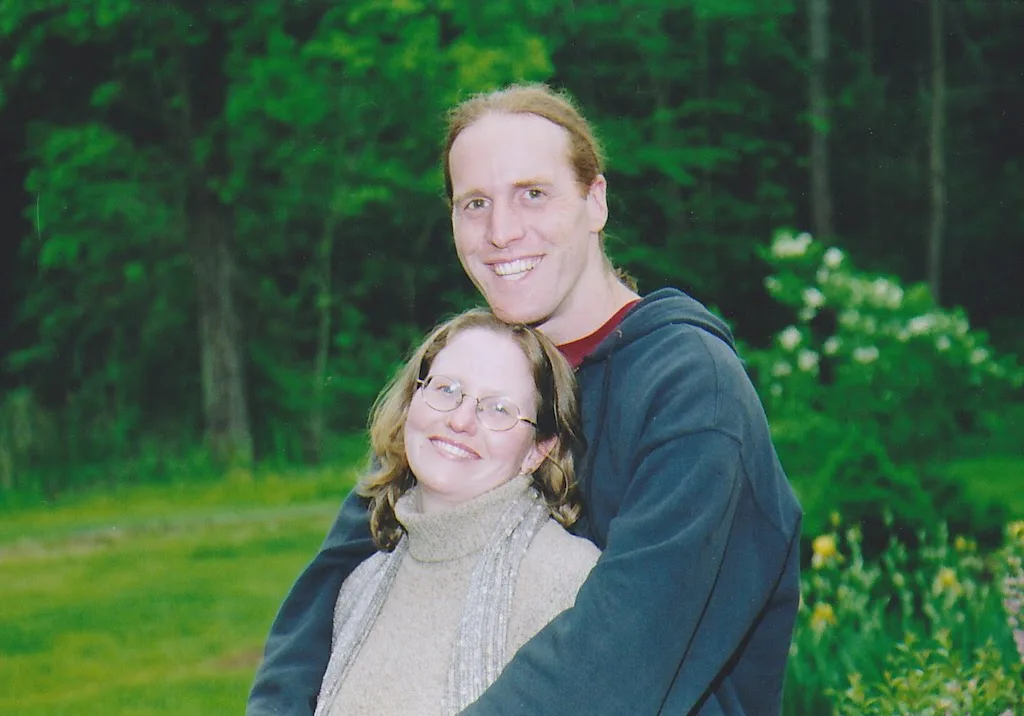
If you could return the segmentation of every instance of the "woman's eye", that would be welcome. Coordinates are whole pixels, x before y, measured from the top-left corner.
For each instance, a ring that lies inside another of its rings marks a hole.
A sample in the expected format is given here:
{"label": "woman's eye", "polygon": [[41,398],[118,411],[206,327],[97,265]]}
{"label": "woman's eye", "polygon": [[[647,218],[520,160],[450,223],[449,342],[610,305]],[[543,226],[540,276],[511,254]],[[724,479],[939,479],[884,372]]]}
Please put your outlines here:
{"label": "woman's eye", "polygon": [[477,210],[485,208],[486,204],[485,200],[481,198],[475,198],[468,201],[465,205],[465,210]]}
{"label": "woman's eye", "polygon": [[539,189],[534,188],[526,190],[526,195],[528,199],[533,200],[537,200],[543,198],[544,192]]}
{"label": "woman's eye", "polygon": [[502,402],[495,402],[490,406],[490,410],[496,414],[505,415],[511,415],[515,412],[510,404]]}

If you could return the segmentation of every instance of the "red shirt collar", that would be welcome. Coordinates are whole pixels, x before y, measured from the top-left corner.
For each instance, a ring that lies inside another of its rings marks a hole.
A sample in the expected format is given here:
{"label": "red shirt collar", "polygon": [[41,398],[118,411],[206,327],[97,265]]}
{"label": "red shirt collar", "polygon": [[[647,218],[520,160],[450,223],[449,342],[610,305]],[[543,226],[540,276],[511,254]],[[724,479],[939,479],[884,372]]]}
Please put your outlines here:
{"label": "red shirt collar", "polygon": [[583,361],[621,322],[628,312],[641,299],[636,299],[626,304],[608,319],[604,324],[591,334],[570,342],[557,346],[575,370]]}

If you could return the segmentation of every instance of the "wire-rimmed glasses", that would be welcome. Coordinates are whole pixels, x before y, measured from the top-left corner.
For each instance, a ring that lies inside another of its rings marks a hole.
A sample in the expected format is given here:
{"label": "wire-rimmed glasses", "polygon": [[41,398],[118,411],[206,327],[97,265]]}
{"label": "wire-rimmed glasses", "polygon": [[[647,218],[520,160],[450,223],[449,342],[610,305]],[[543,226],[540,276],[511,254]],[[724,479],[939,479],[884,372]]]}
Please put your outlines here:
{"label": "wire-rimmed glasses", "polygon": [[521,421],[536,427],[536,422],[522,415],[518,406],[507,397],[498,395],[480,397],[468,396],[456,380],[442,375],[432,375],[424,379],[417,380],[417,386],[421,389],[424,399],[428,406],[440,412],[452,412],[460,406],[465,398],[469,397],[476,401],[476,415],[481,424],[488,429],[496,431],[509,431]]}

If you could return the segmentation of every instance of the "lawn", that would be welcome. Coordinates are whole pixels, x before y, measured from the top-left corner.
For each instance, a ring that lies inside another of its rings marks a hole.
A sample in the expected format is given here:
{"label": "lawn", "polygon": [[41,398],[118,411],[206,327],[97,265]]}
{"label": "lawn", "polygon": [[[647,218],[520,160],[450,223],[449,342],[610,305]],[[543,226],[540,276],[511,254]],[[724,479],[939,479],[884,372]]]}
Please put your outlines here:
{"label": "lawn", "polygon": [[[0,583],[3,587],[0,615],[0,714],[7,716],[213,714],[241,713],[268,627],[288,587],[315,552],[354,476],[353,470],[322,470],[287,474],[237,472],[217,481],[134,487],[68,498],[56,503],[0,512]],[[1016,516],[1024,515],[1024,459],[1012,458],[965,460],[949,465],[949,474],[967,482],[973,496],[1002,500]]]}
{"label": "lawn", "polygon": [[353,475],[322,473],[284,479],[272,476],[233,478],[215,483],[139,488],[77,499],[55,506],[21,510],[3,515],[0,530],[0,582],[3,586],[3,607],[0,611],[0,713],[21,716],[241,713],[268,627],[286,589],[320,544]]}

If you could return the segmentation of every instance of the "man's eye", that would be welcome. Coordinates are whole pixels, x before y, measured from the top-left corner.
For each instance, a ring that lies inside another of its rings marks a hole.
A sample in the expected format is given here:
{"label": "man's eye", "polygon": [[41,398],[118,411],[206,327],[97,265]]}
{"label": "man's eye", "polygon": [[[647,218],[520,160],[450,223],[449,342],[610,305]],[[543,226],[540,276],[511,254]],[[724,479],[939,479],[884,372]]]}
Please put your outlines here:
{"label": "man's eye", "polygon": [[527,198],[531,200],[536,200],[540,199],[544,197],[544,192],[539,189],[533,188],[527,190],[526,193]]}
{"label": "man's eye", "polygon": [[465,210],[477,210],[485,208],[486,204],[485,200],[481,198],[474,198],[465,203]]}

